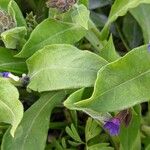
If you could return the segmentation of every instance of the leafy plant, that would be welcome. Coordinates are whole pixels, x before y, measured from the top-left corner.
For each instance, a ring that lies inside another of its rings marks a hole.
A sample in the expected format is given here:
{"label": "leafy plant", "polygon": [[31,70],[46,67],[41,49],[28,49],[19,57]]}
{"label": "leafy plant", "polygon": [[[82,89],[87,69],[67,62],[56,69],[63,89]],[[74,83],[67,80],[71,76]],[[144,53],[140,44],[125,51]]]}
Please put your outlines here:
{"label": "leafy plant", "polygon": [[150,106],[149,102],[150,96],[150,47],[149,43],[150,39],[150,23],[148,14],[150,5],[150,0],[93,0],[37,0],[28,0],[24,1],[18,0],[0,0],[0,104],[0,145],[2,150],[76,150],[80,149],[91,150],[146,150],[150,149]]}

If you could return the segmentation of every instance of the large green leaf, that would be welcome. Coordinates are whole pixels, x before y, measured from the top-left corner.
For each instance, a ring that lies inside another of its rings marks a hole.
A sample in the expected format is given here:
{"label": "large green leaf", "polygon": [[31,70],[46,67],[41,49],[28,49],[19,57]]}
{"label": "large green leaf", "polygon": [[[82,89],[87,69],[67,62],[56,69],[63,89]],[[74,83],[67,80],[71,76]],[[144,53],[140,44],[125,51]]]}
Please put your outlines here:
{"label": "large green leaf", "polygon": [[[138,22],[142,29],[145,43],[149,43],[150,39],[150,16],[148,15],[149,13],[150,7],[150,3],[149,5],[147,4],[141,4],[141,5],[136,8],[135,8],[130,11],[131,13],[137,21]],[[136,32],[138,32],[137,30]]]}
{"label": "large green leaf", "polygon": [[1,148],[3,150],[44,150],[45,145],[48,132],[49,124],[49,120],[51,112],[55,106],[59,104],[61,102],[65,95],[64,92],[54,92],[52,93],[47,93],[43,94],[39,100],[28,109],[25,113],[22,121],[16,131],[14,138],[9,134],[9,129],[6,133],[3,139],[2,145]]}
{"label": "large green leaf", "polygon": [[24,59],[16,58],[12,57],[14,56],[14,52],[8,49],[0,47],[0,71],[7,71],[21,74],[24,73],[28,72],[27,71],[27,69],[26,64]]}
{"label": "large green leaf", "polygon": [[43,91],[47,91],[65,89],[71,89],[83,87],[89,87],[93,86],[97,75],[98,70],[103,66],[107,64],[107,61],[106,61],[102,58],[88,51],[82,51],[73,46],[65,44],[55,44],[57,45],[52,45],[44,47],[43,49],[35,53],[32,57],[27,60],[27,63],[29,71],[29,75],[31,80],[28,86],[30,89],[41,92]]}
{"label": "large green leaf", "polygon": [[18,99],[19,99],[19,94],[16,88],[6,79],[0,78],[0,122],[4,122],[12,125],[11,129],[10,130],[11,135],[14,136],[14,134],[23,116],[23,107],[21,103]]}
{"label": "large green leaf", "polygon": [[101,33],[101,38],[103,39],[107,39],[109,27],[111,23],[115,21],[119,16],[124,16],[130,8],[131,9],[137,7],[139,4],[144,3],[150,3],[150,0],[115,0],[115,1],[111,9],[108,20],[103,29]]}
{"label": "large green leaf", "polygon": [[32,55],[33,53],[47,45],[54,44],[62,44],[66,43],[68,44],[72,44],[78,41],[86,34],[86,30],[82,27],[78,25],[79,24],[65,22],[48,18],[38,25],[31,34],[30,38],[24,46],[22,50],[17,56],[20,57],[28,57]]}
{"label": "large green leaf", "polygon": [[13,28],[4,32],[1,34],[2,40],[4,43],[6,48],[15,49],[22,46],[23,43],[24,45],[25,40],[24,38],[27,33],[27,31],[25,27],[17,27]]}
{"label": "large green leaf", "polygon": [[149,84],[150,80],[150,54],[148,50],[147,51],[147,46],[144,46],[140,47],[136,48],[138,49],[133,50],[123,57],[114,62],[111,63],[103,67],[98,73],[97,79],[95,85],[93,94],[91,98],[80,101],[73,103],[73,99],[70,103],[69,100],[65,103],[65,106],[73,105],[73,106],[78,108],[79,109],[84,109],[82,108],[90,109],[97,112],[109,112],[121,110],[132,106],[136,104],[144,102],[149,100],[150,98],[150,91],[149,93],[150,88]]}

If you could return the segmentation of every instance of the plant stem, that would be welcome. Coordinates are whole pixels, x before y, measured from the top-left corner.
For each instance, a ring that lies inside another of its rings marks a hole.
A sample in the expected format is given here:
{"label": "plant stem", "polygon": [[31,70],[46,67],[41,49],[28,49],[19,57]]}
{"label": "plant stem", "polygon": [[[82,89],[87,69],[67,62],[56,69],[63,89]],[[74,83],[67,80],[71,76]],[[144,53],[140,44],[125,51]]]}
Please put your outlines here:
{"label": "plant stem", "polygon": [[118,25],[117,24],[116,22],[115,26],[116,24],[116,28],[122,41],[124,45],[128,52],[129,50],[130,52],[130,49],[126,42],[124,38]]}
{"label": "plant stem", "polygon": [[90,18],[89,23],[89,28],[88,32],[86,36],[86,38],[93,46],[96,50],[95,52],[98,53],[100,53],[101,49],[103,48],[105,44],[104,45],[104,41],[100,41],[100,32]]}

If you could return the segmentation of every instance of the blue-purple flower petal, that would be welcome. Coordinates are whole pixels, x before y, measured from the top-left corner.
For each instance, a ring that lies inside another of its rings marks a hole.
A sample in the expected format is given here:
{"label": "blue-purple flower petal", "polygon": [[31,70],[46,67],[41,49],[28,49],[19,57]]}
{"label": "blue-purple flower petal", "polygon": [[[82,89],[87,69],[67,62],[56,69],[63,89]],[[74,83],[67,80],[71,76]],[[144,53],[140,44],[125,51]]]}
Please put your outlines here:
{"label": "blue-purple flower petal", "polygon": [[1,75],[2,77],[7,78],[9,77],[10,72],[2,72]]}
{"label": "blue-purple flower petal", "polygon": [[104,128],[109,131],[110,135],[115,136],[119,134],[120,129],[120,125],[121,123],[119,119],[118,118],[114,118],[109,120],[105,123]]}

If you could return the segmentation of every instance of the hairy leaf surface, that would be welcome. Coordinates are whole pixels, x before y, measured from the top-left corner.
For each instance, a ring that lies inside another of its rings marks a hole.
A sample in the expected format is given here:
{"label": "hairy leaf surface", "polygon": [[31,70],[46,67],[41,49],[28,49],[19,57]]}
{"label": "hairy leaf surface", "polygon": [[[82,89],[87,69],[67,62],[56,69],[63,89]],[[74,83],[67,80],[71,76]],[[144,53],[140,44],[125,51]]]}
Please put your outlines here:
{"label": "hairy leaf surface", "polygon": [[[72,105],[81,109],[84,108],[90,109],[97,112],[109,112],[121,110],[149,100],[150,96],[149,90],[150,90],[149,84],[150,78],[150,54],[148,50],[147,51],[147,46],[143,46],[133,50],[123,57],[114,62],[111,63],[105,66],[99,71],[95,85],[93,94],[91,98],[80,101],[73,104]],[[70,106],[69,100],[65,103],[67,107],[67,102]]]}
{"label": "hairy leaf surface", "polygon": [[54,92],[52,93],[47,93],[43,94],[39,100],[28,109],[25,113],[22,121],[16,131],[15,137],[13,138],[9,133],[9,129],[6,133],[4,137],[1,149],[4,150],[37,150],[44,150],[45,145],[49,126],[49,120],[51,112],[55,106],[59,104],[61,102],[65,95],[64,92]]}
{"label": "hairy leaf surface", "polygon": [[11,129],[10,130],[11,135],[14,136],[14,134],[23,116],[23,107],[21,103],[18,99],[19,99],[19,94],[16,88],[6,79],[0,78],[0,115],[0,122],[4,122],[12,125]]}
{"label": "hairy leaf surface", "polygon": [[47,45],[54,44],[73,44],[78,41],[86,34],[86,30],[82,27],[76,24],[72,23],[65,22],[57,20],[51,19],[50,18],[45,20],[37,26],[31,34],[30,38],[29,39],[24,46],[22,50],[17,56],[20,57],[29,57],[33,54],[38,50],[42,48]]}
{"label": "hairy leaf surface", "polygon": [[27,69],[26,64],[24,59],[16,58],[13,57],[14,55],[13,51],[10,50],[5,48],[0,47],[0,71],[7,71],[21,74],[24,73],[28,72],[27,71]]}
{"label": "hairy leaf surface", "polygon": [[107,61],[106,61],[102,58],[88,51],[82,51],[73,46],[69,45],[57,44],[59,45],[52,45],[48,46],[37,52],[30,58],[27,60],[27,64],[29,69],[29,75],[31,79],[31,81],[28,87],[33,90],[38,91],[47,91],[65,89],[73,89],[83,87],[89,87],[93,86],[97,75],[98,70],[103,66],[107,64]]}

